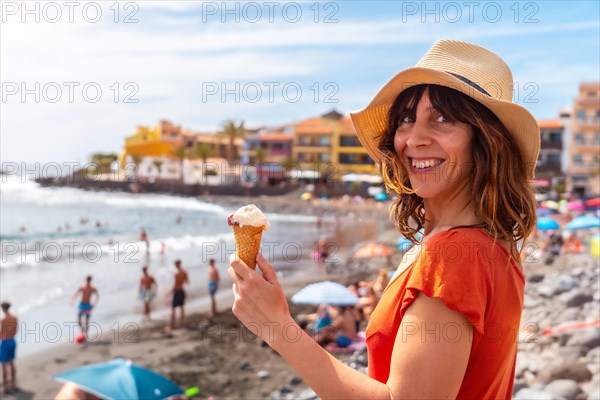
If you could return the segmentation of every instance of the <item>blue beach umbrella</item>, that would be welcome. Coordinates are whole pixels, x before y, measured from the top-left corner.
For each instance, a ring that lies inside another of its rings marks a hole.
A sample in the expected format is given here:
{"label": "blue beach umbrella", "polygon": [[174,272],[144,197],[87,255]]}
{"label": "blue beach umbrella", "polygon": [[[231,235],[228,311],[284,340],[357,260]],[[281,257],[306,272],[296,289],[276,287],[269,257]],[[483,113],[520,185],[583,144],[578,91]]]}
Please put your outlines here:
{"label": "blue beach umbrella", "polygon": [[537,211],[537,215],[540,216],[544,216],[551,215],[555,213],[553,210],[546,208],[538,208]]}
{"label": "blue beach umbrella", "polygon": [[[402,236],[398,239],[397,246],[398,250],[403,253],[406,252],[411,249],[414,245],[410,240],[403,236]],[[415,236],[417,240],[421,240],[423,236],[422,230],[419,230]]]}
{"label": "blue beach umbrella", "polygon": [[327,281],[320,282],[311,284],[305,287],[292,296],[291,301],[296,304],[310,304],[308,305],[325,304],[346,306],[356,305],[359,301],[358,297],[349,290],[343,285],[335,282]]}
{"label": "blue beach umbrella", "polygon": [[381,193],[377,193],[373,196],[375,200],[380,201],[384,201],[388,199],[388,197],[386,193],[380,192]]}
{"label": "blue beach umbrella", "polygon": [[130,399],[159,400],[184,393],[182,389],[175,383],[152,371],[135,365],[129,360],[117,358],[108,362],[92,364],[66,371],[53,376],[53,379],[59,382],[72,382],[84,390],[102,399]]}
{"label": "blue beach umbrella", "polygon": [[538,218],[537,223],[537,228],[542,231],[547,230],[552,230],[559,229],[559,224],[555,221],[549,218]]}
{"label": "blue beach umbrella", "polygon": [[566,225],[565,229],[571,231],[596,228],[600,228],[600,218],[590,215],[586,215],[577,217],[572,220]]}

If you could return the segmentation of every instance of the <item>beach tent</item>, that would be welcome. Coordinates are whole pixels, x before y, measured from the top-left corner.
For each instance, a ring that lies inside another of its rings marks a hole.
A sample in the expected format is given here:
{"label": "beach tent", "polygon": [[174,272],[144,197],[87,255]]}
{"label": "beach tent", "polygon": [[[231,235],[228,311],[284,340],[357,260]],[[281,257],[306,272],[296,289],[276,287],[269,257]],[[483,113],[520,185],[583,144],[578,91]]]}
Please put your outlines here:
{"label": "beach tent", "polygon": [[537,222],[537,226],[538,230],[543,230],[541,231],[548,230],[553,230],[558,229],[560,228],[559,224],[555,221],[549,218],[538,218]]}
{"label": "beach tent", "polygon": [[61,383],[71,382],[78,386],[85,391],[102,399],[157,400],[165,399],[172,396],[184,394],[184,392],[178,385],[162,376],[148,369],[135,365],[129,360],[117,358],[108,362],[91,364],[73,369],[54,375],[53,379]]}
{"label": "beach tent", "polygon": [[382,257],[386,257],[392,255],[392,250],[382,244],[372,243],[361,247],[353,256],[355,258],[365,258]]}
{"label": "beach tent", "polygon": [[600,218],[595,216],[589,215],[585,215],[583,216],[577,217],[572,220],[566,225],[565,230],[572,231],[586,229],[600,228]]}
{"label": "beach tent", "polygon": [[292,296],[291,301],[296,304],[306,304],[311,305],[326,304],[333,305],[350,306],[358,304],[359,298],[342,284],[329,281],[324,281],[311,284],[305,287]]}

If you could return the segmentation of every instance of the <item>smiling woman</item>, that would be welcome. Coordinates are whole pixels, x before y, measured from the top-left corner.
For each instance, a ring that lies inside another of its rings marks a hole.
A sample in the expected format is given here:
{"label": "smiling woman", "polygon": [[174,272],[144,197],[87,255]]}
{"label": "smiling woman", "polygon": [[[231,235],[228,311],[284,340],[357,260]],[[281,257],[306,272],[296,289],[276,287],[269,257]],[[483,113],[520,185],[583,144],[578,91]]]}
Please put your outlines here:
{"label": "smiling woman", "polygon": [[[232,310],[249,328],[255,331],[288,361],[321,398],[370,399],[495,398],[511,399],[520,319],[523,307],[524,283],[518,244],[529,236],[535,225],[536,202],[528,181],[532,178],[540,144],[537,122],[529,112],[512,101],[512,75],[504,61],[494,53],[470,43],[442,40],[435,43],[415,67],[400,72],[385,85],[366,108],[352,115],[358,138],[379,167],[388,193],[395,196],[391,214],[400,232],[417,244],[414,251],[406,254],[372,314],[366,332],[369,373],[365,376],[336,360],[306,335],[291,339],[287,333],[295,325],[272,266],[259,254],[257,262],[262,274],[251,270],[233,257],[229,273],[234,283],[235,302]],[[417,240],[419,229],[424,231],[423,239]]]}

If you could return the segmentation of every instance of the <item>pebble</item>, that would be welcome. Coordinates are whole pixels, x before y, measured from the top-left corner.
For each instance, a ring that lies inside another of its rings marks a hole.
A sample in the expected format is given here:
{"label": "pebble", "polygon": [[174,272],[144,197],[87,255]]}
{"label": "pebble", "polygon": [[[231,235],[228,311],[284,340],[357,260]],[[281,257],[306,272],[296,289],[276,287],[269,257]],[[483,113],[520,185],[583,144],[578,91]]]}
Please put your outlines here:
{"label": "pebble", "polygon": [[580,393],[583,393],[583,390],[578,386],[577,382],[572,380],[560,379],[561,380],[556,380],[548,384],[543,390],[557,397],[561,397],[567,400],[575,400]]}
{"label": "pebble", "polygon": [[268,371],[262,370],[257,372],[257,377],[262,380],[267,379],[270,375]]}

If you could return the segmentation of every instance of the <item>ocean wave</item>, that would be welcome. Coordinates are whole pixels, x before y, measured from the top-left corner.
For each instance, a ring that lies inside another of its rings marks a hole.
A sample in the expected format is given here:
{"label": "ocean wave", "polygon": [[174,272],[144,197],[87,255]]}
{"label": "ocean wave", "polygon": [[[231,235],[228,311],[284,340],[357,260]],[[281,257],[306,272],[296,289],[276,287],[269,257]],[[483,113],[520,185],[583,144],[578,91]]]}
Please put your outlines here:
{"label": "ocean wave", "polygon": [[146,254],[157,255],[174,251],[183,251],[191,249],[214,250],[215,246],[226,244],[232,240],[232,232],[218,234],[194,236],[188,235],[177,237],[168,237],[151,240],[148,251],[145,243],[140,241],[126,241],[109,243],[90,240],[70,241],[56,241],[28,243],[22,242],[2,242],[0,252],[1,256],[0,265],[1,269],[24,268],[33,268],[41,264],[72,263],[79,262],[95,263],[106,258],[112,258],[116,262],[137,262],[142,261]]}
{"label": "ocean wave", "polygon": [[41,187],[37,183],[27,180],[21,180],[20,177],[10,176],[2,181],[0,188],[0,195],[3,201],[13,201],[24,202],[42,206],[70,205],[74,204],[78,205],[87,204],[127,208],[140,208],[175,209],[225,213],[224,208],[214,204],[206,203],[194,198],[187,198],[162,194],[137,194],[101,191],[93,192],[72,188],[51,188]]}

